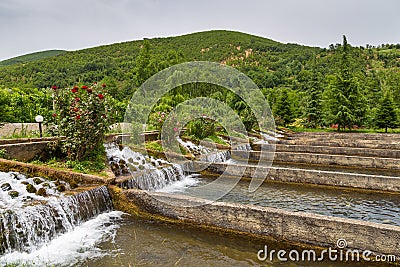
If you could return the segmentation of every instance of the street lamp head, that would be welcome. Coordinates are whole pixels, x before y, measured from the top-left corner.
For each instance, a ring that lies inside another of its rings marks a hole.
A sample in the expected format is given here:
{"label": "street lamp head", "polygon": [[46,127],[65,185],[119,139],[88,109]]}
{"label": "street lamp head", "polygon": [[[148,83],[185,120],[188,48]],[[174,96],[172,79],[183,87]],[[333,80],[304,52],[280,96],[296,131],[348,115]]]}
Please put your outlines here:
{"label": "street lamp head", "polygon": [[35,117],[35,121],[38,123],[39,123],[43,122],[44,118],[42,117],[44,116],[38,115]]}

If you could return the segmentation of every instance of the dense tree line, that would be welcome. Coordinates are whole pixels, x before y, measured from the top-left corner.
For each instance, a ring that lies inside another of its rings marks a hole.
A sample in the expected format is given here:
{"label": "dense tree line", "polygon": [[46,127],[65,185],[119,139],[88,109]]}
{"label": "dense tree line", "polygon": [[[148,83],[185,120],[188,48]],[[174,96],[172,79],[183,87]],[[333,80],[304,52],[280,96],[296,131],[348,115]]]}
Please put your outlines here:
{"label": "dense tree line", "polygon": [[[87,84],[97,81],[107,84],[107,89],[120,121],[128,101],[137,88],[147,79],[164,68],[183,62],[197,60],[219,62],[235,67],[250,77],[260,88],[267,98],[274,113],[278,125],[289,125],[294,122],[306,127],[335,126],[341,129],[357,126],[389,128],[397,127],[400,104],[400,45],[388,44],[378,46],[352,47],[344,37],[342,44],[333,44],[326,49],[290,44],[283,44],[267,39],[242,33],[225,31],[210,31],[175,37],[148,39],[141,41],[127,42],[65,53],[55,56],[0,68],[0,121],[32,121],[34,116],[40,113],[46,116],[51,116],[52,105],[51,86],[56,85],[61,88]],[[238,112],[243,119],[252,117],[244,102],[230,93],[202,84],[185,86],[164,97],[159,103],[156,110],[169,110],[175,105],[194,96],[210,96],[225,101]]]}

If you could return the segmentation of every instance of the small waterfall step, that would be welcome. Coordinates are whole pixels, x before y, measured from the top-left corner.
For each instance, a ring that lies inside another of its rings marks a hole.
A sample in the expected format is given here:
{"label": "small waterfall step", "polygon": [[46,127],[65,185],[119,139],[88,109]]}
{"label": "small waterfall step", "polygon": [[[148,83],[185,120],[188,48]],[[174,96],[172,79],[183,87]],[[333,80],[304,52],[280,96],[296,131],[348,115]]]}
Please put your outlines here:
{"label": "small waterfall step", "polygon": [[46,203],[16,208],[11,206],[6,209],[3,208],[0,213],[0,231],[2,234],[0,241],[0,254],[9,253],[14,251],[23,252],[29,252],[38,248],[47,243],[60,234],[73,230],[75,227],[99,214],[113,209],[111,198],[106,186],[101,186],[68,197],[52,198]]}

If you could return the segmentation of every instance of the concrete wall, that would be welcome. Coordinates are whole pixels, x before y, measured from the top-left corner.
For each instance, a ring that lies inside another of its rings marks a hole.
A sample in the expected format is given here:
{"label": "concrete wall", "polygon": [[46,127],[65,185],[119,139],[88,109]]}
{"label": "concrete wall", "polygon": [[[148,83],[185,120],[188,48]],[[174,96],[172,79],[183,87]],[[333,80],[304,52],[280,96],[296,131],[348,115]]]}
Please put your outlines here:
{"label": "concrete wall", "polygon": [[213,173],[221,173],[225,172],[226,175],[235,176],[244,173],[243,177],[251,178],[264,177],[262,176],[258,176],[268,173],[266,180],[271,180],[285,182],[303,183],[323,185],[365,189],[400,192],[400,177],[396,177],[375,175],[326,171],[290,168],[272,167],[260,167],[252,165],[239,165],[231,166],[229,171],[225,169],[228,165],[224,163],[214,163],[209,165],[206,170]]}
{"label": "concrete wall", "polygon": [[382,133],[356,133],[358,132],[350,133],[325,132],[300,132],[298,133],[290,134],[286,134],[286,136],[290,139],[310,138],[331,139],[352,139],[373,140],[399,140],[400,138],[400,134]]}
{"label": "concrete wall", "polygon": [[281,140],[278,144],[293,145],[297,145],[320,146],[325,146],[344,147],[361,148],[384,149],[389,149],[400,150],[400,140],[397,141],[395,140],[384,141],[366,140],[336,139],[317,140],[309,139],[299,139],[295,140]]}
{"label": "concrete wall", "polygon": [[114,202],[117,208],[136,214],[149,214],[179,223],[189,223],[194,225],[217,228],[223,231],[229,230],[240,233],[249,233],[254,235],[272,237],[278,240],[302,243],[310,246],[335,247],[338,239],[347,239],[349,249],[369,250],[373,252],[400,256],[400,227],[339,218],[299,212],[291,212],[278,209],[230,203],[216,202],[210,203],[206,200],[179,195],[175,195],[134,190],[119,191],[113,188],[113,198],[124,198],[123,205],[118,205],[118,201]]}
{"label": "concrete wall", "polygon": [[21,161],[29,161],[35,158],[35,156],[39,154],[46,149],[49,142],[50,141],[41,141],[43,142],[38,142],[24,143],[14,144],[0,145],[0,150],[4,149],[6,152],[6,158],[9,159],[13,159]]}
{"label": "concrete wall", "polygon": [[[276,144],[276,152],[300,152],[309,153],[324,154],[341,155],[358,156],[371,157],[394,158],[400,158],[400,150],[383,149],[361,148],[341,147],[319,146],[295,145],[288,145]],[[261,145],[256,146],[252,145],[254,150],[261,150]]]}
{"label": "concrete wall", "polygon": [[[308,164],[331,165],[345,166],[361,168],[381,169],[400,170],[400,158],[387,158],[365,157],[356,156],[338,155],[320,154],[306,153],[280,152],[275,152],[274,157],[274,162],[279,163],[301,163]],[[273,154],[269,153],[262,153],[258,151],[232,151],[232,157],[237,159],[244,158],[249,158],[249,160],[256,161],[260,160],[261,155],[265,156],[269,158],[273,156]]]}
{"label": "concrete wall", "polygon": [[[30,135],[34,133],[39,133],[39,128],[38,123],[7,123],[2,126],[4,127],[0,127],[0,137],[9,136],[16,134],[20,135],[22,134],[26,134]],[[45,126],[43,126],[43,130],[45,130]]]}

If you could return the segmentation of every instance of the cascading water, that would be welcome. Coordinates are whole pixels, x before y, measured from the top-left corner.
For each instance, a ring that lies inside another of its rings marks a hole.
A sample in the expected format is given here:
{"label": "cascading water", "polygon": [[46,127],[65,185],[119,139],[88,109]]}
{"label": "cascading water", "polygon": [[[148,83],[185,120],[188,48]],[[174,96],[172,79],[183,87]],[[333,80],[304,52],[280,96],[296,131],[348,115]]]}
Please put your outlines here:
{"label": "cascading water", "polygon": [[[193,185],[197,182],[196,175],[183,171],[189,169],[181,164],[172,164],[166,161],[152,158],[133,151],[128,147],[123,147],[121,150],[116,144],[105,144],[107,154],[111,167],[122,160],[124,165],[127,161],[125,173],[129,173],[134,177],[119,182],[119,186],[124,189],[129,189],[138,188],[143,190],[158,191],[163,190],[163,188],[173,188],[179,192],[180,187],[172,186],[174,184],[178,184],[181,186]],[[226,162],[231,158],[231,154],[229,150],[214,152],[202,146],[198,146],[188,141],[184,142],[181,138],[177,138],[178,142],[192,152],[196,150],[196,153],[201,155],[199,159],[203,162]],[[240,144],[233,149],[238,150],[251,150],[250,144]],[[136,165],[130,164],[133,161],[143,164],[143,167],[138,171]],[[121,167],[119,168],[117,174],[120,174]],[[163,165],[169,165],[162,168],[159,167]]]}
{"label": "cascading water", "polygon": [[173,164],[172,166],[166,167],[159,170],[156,170],[137,176],[134,178],[126,180],[120,184],[120,188],[121,187],[125,189],[139,188],[145,190],[158,190],[163,188],[166,186],[178,181],[184,180],[186,176],[181,165],[177,164]]}
{"label": "cascading water", "polygon": [[153,169],[156,169],[168,163],[168,162],[162,159],[154,159],[153,157],[145,156],[138,152],[133,151],[128,147],[124,147],[121,149],[117,144],[113,143],[109,143],[104,145],[106,150],[108,160],[112,170],[116,176],[127,174],[134,172]]}
{"label": "cascading water", "polygon": [[83,222],[103,212],[112,210],[112,205],[110,196],[105,186],[79,193],[73,196],[61,198],[57,201],[52,200],[45,204],[40,204],[17,209],[8,209],[0,213],[0,231],[2,234],[0,250],[1,253],[9,253],[13,251],[25,252],[29,252],[52,240],[56,236],[71,230]]}
{"label": "cascading water", "polygon": [[[71,189],[69,184],[61,181],[49,181],[43,178],[37,177],[30,178],[22,174],[14,172],[0,172],[0,266],[10,263],[17,264],[28,264],[47,265],[47,262],[62,264],[78,258],[78,251],[85,242],[78,240],[70,243],[66,235],[72,235],[86,223],[93,224],[98,216],[103,215],[105,221],[109,218],[121,216],[120,212],[116,213],[113,209],[111,198],[105,186],[90,189],[67,197],[62,191]],[[63,254],[59,256],[49,260],[49,254],[57,255],[64,248],[69,249],[70,257],[62,258]],[[48,251],[49,247],[57,245],[57,240],[64,240],[62,245],[55,251]],[[99,221],[96,225],[101,233],[106,226],[102,226]],[[103,236],[97,233],[96,237]],[[87,228],[86,233],[91,232]],[[94,236],[93,240],[97,240]]]}
{"label": "cascading water", "polygon": [[179,143],[181,145],[194,155],[200,155],[209,153],[212,151],[208,148],[200,145],[195,145],[195,144],[189,141],[184,141],[179,137],[177,137],[177,140]]}

